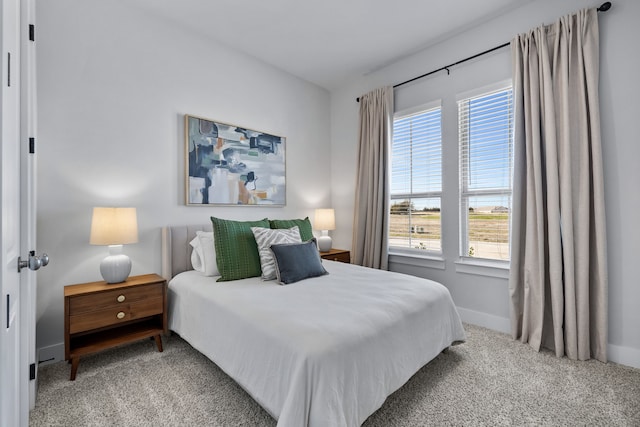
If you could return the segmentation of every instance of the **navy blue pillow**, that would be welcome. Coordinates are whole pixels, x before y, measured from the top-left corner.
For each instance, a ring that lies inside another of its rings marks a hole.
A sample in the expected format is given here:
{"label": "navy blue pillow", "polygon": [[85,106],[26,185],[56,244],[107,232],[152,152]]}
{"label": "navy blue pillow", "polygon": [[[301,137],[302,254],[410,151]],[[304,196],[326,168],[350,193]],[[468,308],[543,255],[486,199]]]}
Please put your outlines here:
{"label": "navy blue pillow", "polygon": [[290,284],[305,279],[328,274],[322,265],[315,238],[304,243],[282,244],[271,245],[271,250],[275,261],[277,280],[282,284]]}

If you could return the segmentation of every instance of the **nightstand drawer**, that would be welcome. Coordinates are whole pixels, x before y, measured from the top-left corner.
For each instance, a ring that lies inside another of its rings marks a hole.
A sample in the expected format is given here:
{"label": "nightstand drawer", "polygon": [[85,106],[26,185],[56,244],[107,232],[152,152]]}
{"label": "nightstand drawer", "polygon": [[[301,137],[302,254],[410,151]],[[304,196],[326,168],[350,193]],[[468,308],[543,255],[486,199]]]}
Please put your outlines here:
{"label": "nightstand drawer", "polygon": [[69,333],[73,334],[103,327],[110,326],[163,313],[164,307],[164,300],[161,293],[158,298],[151,298],[141,301],[126,303],[101,310],[97,310],[69,316]]}
{"label": "nightstand drawer", "polygon": [[69,305],[70,315],[75,316],[84,313],[89,313],[104,310],[111,307],[127,306],[128,304],[152,298],[162,298],[164,283],[157,283],[148,285],[134,287],[130,288],[118,289],[95,293],[75,296],[70,298]]}
{"label": "nightstand drawer", "polygon": [[341,262],[346,263],[351,263],[350,255],[350,251],[346,250],[338,249],[332,249],[327,252],[319,252],[322,259]]}
{"label": "nightstand drawer", "polygon": [[323,258],[334,261],[337,261],[345,263],[350,263],[350,253],[348,252],[341,252],[341,253],[329,255]]}

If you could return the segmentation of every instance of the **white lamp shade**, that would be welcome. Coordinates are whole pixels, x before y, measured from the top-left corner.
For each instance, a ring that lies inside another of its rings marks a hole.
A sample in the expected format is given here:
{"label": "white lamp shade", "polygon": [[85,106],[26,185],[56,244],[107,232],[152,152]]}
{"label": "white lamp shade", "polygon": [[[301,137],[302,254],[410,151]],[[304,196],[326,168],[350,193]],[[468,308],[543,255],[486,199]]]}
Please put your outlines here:
{"label": "white lamp shade", "polygon": [[122,253],[122,245],[134,243],[138,242],[138,233],[136,209],[132,208],[110,207],[95,207],[93,210],[90,239],[90,244],[95,245],[109,245],[109,256],[103,259],[100,265],[100,271],[103,278],[107,283],[119,283],[126,280],[130,273],[132,264],[130,258],[126,255]]}
{"label": "white lamp shade", "polygon": [[126,207],[95,207],[93,210],[90,239],[90,244],[95,245],[117,245],[137,243],[138,239],[138,228],[137,223],[136,208]]}
{"label": "white lamp shade", "polygon": [[316,209],[315,212],[314,225],[316,230],[335,230],[335,214],[334,209]]}

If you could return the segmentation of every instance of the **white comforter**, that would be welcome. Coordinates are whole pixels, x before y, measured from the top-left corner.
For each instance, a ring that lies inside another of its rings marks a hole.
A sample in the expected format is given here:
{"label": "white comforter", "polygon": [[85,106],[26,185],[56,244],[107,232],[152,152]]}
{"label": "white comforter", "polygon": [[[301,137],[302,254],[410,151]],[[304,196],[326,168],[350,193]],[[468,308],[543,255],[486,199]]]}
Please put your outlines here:
{"label": "white comforter", "polygon": [[359,426],[382,405],[387,396],[399,388],[419,369],[451,344],[465,339],[465,334],[458,314],[447,289],[438,283],[420,278],[325,260],[324,265],[330,274],[284,286],[254,278],[230,282],[219,282],[193,271],[181,273],[169,282],[170,328],[213,361],[239,384],[278,421],[278,427],[327,426]]}

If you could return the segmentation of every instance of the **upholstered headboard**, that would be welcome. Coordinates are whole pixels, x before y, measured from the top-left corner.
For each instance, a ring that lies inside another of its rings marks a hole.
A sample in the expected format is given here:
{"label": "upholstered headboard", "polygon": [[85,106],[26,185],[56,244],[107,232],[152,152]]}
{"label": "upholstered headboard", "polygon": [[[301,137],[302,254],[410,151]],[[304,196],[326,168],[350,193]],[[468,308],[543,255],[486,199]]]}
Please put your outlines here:
{"label": "upholstered headboard", "polygon": [[171,226],[163,227],[162,232],[162,275],[167,281],[183,271],[192,270],[191,259],[192,248],[189,243],[196,235],[196,231],[212,231],[212,223],[207,224]]}

